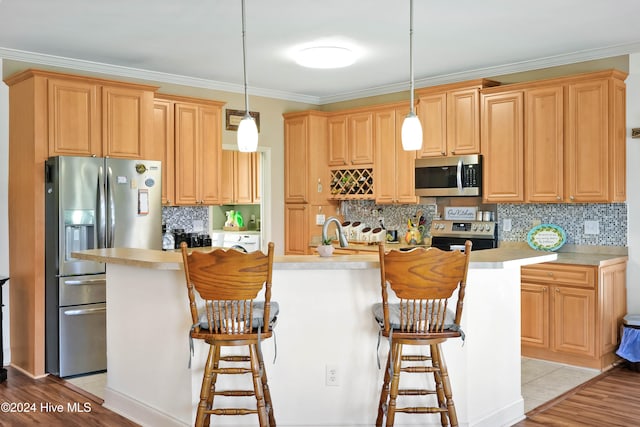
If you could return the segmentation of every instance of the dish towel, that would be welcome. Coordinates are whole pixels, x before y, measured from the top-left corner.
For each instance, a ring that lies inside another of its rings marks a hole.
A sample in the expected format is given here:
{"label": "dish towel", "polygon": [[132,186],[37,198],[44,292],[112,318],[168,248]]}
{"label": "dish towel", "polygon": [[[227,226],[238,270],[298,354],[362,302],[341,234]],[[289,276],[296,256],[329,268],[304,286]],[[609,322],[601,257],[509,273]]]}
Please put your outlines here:
{"label": "dish towel", "polygon": [[630,362],[640,362],[640,329],[635,328],[623,327],[623,336],[621,342],[616,354]]}

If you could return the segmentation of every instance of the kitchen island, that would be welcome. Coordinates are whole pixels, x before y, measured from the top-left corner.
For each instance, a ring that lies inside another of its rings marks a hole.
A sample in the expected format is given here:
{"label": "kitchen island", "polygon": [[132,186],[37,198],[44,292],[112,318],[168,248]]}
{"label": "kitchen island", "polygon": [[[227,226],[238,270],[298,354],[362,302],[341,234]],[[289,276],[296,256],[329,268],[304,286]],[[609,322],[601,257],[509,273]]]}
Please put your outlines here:
{"label": "kitchen island", "polygon": [[[383,372],[378,366],[386,361],[388,342],[378,340],[378,329],[371,313],[371,305],[381,299],[378,256],[372,255],[310,256],[276,256],[274,263],[272,299],[280,303],[280,312],[275,337],[262,344],[276,418],[280,426],[368,426],[374,424]],[[144,425],[163,426],[193,426],[208,345],[196,340],[190,368],[189,331],[191,323],[181,255],[175,252],[115,248],[76,252],[73,257],[107,262],[107,381],[104,398],[106,407]],[[466,340],[449,340],[443,348],[450,372],[454,398],[461,426],[491,426],[510,425],[525,417],[521,393],[520,352],[520,266],[555,260],[557,254],[526,249],[472,251],[462,324]],[[216,417],[216,425],[256,425],[255,416],[240,417]],[[425,425],[425,418],[398,414],[395,425]],[[335,368],[337,381],[328,384],[326,370]],[[439,417],[433,416],[433,425],[439,424]]]}

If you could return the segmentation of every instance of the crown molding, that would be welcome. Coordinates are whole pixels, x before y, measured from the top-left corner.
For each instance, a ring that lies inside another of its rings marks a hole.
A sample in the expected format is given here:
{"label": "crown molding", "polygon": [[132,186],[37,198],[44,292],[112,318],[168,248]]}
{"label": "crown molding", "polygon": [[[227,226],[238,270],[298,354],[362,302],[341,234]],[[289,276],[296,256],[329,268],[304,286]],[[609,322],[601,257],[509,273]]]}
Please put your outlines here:
{"label": "crown molding", "polygon": [[[240,84],[234,84],[161,72],[139,69],[51,55],[5,48],[0,47],[0,58],[69,69],[144,80],[243,94],[245,88]],[[518,62],[497,66],[464,71],[442,75],[415,79],[415,89],[444,84],[521,72],[635,53],[640,53],[640,42],[613,46],[604,48],[594,49]],[[409,90],[407,82],[400,82],[366,89],[347,92],[321,97],[255,87],[247,89],[250,95],[316,105],[320,105],[405,91]]]}
{"label": "crown molding", "polygon": [[[109,76],[117,76],[186,86],[244,94],[244,86],[240,84],[234,84],[186,76],[108,64],[38,53],[5,48],[0,47],[0,58],[74,70],[105,74]],[[251,87],[247,90],[250,95],[291,101],[319,105],[319,97],[261,88]]]}

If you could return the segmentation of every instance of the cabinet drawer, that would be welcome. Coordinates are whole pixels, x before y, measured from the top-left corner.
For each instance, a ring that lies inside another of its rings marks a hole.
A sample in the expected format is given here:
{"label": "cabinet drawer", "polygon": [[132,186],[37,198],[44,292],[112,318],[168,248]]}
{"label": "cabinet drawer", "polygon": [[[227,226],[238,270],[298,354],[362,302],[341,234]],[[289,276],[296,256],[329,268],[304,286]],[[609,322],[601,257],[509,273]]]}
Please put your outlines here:
{"label": "cabinet drawer", "polygon": [[543,263],[524,267],[521,268],[522,282],[534,282],[550,284],[560,284],[588,288],[595,288],[596,278],[596,267],[592,266],[579,266],[575,265]]}

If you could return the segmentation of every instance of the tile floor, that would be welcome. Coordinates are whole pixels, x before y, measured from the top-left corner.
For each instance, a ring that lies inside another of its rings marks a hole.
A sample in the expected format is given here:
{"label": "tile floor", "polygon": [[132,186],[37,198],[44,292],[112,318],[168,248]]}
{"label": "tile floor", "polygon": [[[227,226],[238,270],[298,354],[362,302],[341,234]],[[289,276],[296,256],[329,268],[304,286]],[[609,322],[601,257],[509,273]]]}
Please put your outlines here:
{"label": "tile floor", "polygon": [[522,393],[524,401],[525,413],[577,386],[600,374],[600,370],[572,366],[522,357],[521,374]]}
{"label": "tile floor", "polygon": [[[580,384],[585,382],[599,374],[599,370],[571,366],[534,359],[522,358],[522,378],[522,393],[525,405],[525,413],[547,402]],[[104,389],[106,382],[106,373],[68,379],[67,381],[99,397],[104,399]]]}
{"label": "tile floor", "polygon": [[100,373],[96,374],[72,378],[67,379],[65,380],[80,388],[85,390],[90,393],[104,400],[104,390],[106,383],[106,373]]}

